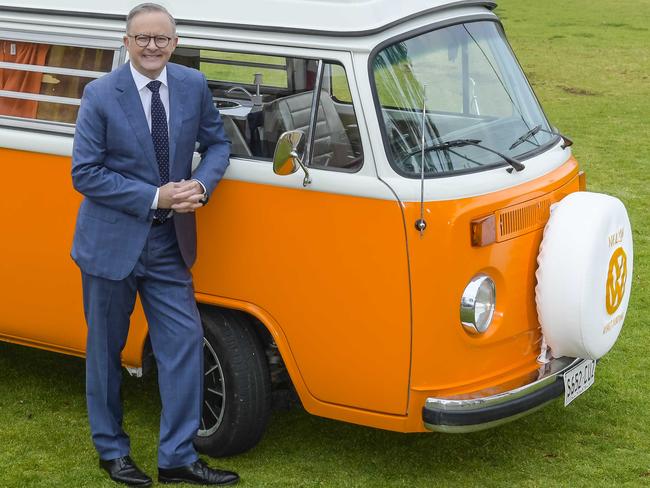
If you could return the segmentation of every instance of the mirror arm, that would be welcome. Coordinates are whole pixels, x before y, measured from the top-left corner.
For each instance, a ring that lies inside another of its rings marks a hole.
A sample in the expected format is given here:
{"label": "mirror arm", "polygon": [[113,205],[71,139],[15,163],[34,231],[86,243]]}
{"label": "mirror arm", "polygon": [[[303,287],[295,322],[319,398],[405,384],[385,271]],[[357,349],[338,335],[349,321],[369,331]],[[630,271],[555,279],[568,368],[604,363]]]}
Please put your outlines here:
{"label": "mirror arm", "polygon": [[306,167],[303,163],[300,157],[295,150],[292,150],[290,154],[290,155],[299,165],[304,172],[305,176],[303,180],[303,187],[305,187],[312,183],[312,181],[308,171]]}

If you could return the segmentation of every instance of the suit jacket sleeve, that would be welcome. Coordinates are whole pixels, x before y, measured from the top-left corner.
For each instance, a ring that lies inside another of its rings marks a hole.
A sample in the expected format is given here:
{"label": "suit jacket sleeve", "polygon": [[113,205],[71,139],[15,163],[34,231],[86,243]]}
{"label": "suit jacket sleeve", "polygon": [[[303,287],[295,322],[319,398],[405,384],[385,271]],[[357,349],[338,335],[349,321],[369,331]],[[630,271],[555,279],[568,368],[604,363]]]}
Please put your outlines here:
{"label": "suit jacket sleeve", "polygon": [[108,168],[103,164],[107,149],[106,140],[106,117],[102,107],[101,94],[96,93],[94,84],[89,84],[84,91],[77,120],[73,145],[72,170],[73,187],[87,198],[95,202],[125,213],[144,219],[149,216],[151,206],[156,193],[156,187],[145,182],[127,178],[119,173]]}
{"label": "suit jacket sleeve", "polygon": [[223,122],[212,100],[212,96],[204,76],[202,76],[202,97],[199,129],[197,137],[202,155],[201,161],[192,177],[202,182],[210,195],[223,176],[229,164],[230,148],[230,141],[225,132]]}

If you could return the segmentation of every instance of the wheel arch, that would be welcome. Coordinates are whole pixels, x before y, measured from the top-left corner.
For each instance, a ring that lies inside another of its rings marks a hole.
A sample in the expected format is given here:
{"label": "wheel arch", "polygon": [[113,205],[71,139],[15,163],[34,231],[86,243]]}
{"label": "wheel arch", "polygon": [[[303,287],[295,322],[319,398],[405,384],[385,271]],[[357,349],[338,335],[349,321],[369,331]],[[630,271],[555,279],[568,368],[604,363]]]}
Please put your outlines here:
{"label": "wheel arch", "polygon": [[198,307],[241,311],[253,324],[256,332],[265,349],[272,339],[275,342],[291,382],[302,402],[311,400],[311,395],[306,387],[295,360],[286,337],[281,327],[270,313],[258,306],[247,302],[198,293],[196,295]]}

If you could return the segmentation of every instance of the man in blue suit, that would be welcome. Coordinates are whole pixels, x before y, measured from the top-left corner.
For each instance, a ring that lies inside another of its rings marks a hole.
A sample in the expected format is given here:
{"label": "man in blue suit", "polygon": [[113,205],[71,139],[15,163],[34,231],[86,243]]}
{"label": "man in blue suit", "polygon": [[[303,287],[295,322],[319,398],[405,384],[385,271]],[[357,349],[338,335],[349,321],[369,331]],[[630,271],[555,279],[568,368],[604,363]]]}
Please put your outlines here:
{"label": "man in blue suit", "polygon": [[[155,4],[141,4],[129,12],[124,40],[131,62],[86,86],[77,120],[73,151],[72,174],[74,188],[85,196],[79,210],[71,255],[81,269],[85,314],[88,327],[86,370],[87,406],[93,441],[100,458],[100,465],[115,481],[134,486],[149,486],[152,480],[131,460],[129,439],[122,427],[120,352],[124,348],[137,292],[145,312],[157,366],[162,407],[158,455],[159,481],[167,483],[189,482],[194,484],[227,485],[238,482],[237,474],[210,468],[198,457],[192,443],[200,424],[203,368],[202,348],[203,332],[195,301],[190,270],[196,258],[195,210],[203,206],[228,167],[230,145],[204,76],[199,71],[167,62],[178,43],[174,20],[164,8]],[[192,175],[192,158],[196,141],[203,150],[202,160]]]}

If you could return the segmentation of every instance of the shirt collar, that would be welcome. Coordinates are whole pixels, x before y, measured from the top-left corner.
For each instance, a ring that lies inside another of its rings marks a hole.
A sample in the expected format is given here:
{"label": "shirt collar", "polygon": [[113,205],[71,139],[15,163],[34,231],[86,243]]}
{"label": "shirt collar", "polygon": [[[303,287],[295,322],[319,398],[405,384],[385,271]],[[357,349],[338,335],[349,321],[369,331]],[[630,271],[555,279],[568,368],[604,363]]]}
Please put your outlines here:
{"label": "shirt collar", "polygon": [[[133,67],[132,63],[129,63],[132,76],[136,85],[137,90],[140,91],[152,80],[139,72]],[[156,79],[162,83],[166,87],[168,86],[167,81],[167,76],[166,65]]]}

